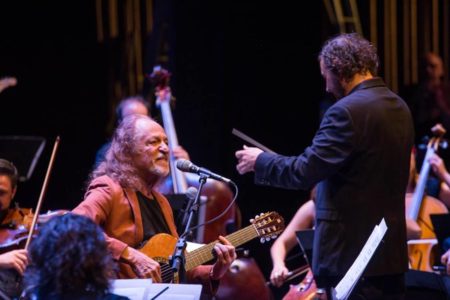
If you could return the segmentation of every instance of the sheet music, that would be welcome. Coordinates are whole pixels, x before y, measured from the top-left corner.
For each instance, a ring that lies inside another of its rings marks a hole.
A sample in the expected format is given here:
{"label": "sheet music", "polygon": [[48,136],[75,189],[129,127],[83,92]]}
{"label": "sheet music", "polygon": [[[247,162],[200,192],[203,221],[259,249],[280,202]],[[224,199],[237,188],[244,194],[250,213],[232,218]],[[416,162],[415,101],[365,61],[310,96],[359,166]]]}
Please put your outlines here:
{"label": "sheet music", "polygon": [[358,256],[350,268],[342,279],[338,284],[335,289],[332,289],[332,293],[333,299],[340,300],[344,300],[348,298],[350,294],[367,265],[374,253],[385,234],[387,230],[387,226],[383,217],[379,225],[376,225],[366,243]]}

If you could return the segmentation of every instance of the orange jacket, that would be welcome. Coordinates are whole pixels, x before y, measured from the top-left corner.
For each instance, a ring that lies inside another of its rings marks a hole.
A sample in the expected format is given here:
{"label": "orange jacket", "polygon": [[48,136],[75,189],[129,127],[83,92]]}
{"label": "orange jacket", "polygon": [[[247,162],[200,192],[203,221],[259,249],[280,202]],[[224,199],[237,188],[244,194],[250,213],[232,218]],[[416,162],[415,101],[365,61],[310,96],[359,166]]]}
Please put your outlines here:
{"label": "orange jacket", "polygon": [[[121,187],[118,182],[107,176],[101,176],[93,180],[90,184],[85,195],[85,199],[72,211],[74,213],[86,216],[93,220],[103,228],[108,246],[114,259],[119,262],[120,269],[119,278],[137,278],[137,276],[128,264],[120,262],[121,255],[127,246],[136,248],[143,242],[143,227],[140,208],[135,190]],[[218,286],[216,282],[212,282],[209,277],[212,265],[196,267],[187,273],[187,280],[192,283],[203,284],[205,292],[215,292]],[[174,220],[172,209],[167,199],[157,191],[152,192],[160,206],[165,219],[173,236],[178,237]]]}

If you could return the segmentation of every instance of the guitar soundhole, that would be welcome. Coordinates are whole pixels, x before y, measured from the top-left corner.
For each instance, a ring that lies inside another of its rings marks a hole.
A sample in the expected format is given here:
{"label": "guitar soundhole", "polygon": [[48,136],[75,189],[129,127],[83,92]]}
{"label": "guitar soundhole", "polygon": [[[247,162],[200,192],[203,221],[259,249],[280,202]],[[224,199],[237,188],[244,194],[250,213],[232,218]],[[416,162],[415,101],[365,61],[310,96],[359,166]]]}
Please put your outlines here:
{"label": "guitar soundhole", "polygon": [[172,283],[174,278],[174,273],[170,265],[166,263],[160,263],[161,271],[162,282],[165,283]]}

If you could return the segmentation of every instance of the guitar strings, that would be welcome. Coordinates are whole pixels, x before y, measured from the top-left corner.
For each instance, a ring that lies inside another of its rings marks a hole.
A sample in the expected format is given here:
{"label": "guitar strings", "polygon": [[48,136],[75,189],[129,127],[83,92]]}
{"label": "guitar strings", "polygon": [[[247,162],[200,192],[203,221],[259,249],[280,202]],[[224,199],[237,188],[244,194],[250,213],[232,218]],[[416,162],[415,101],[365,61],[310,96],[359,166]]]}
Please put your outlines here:
{"label": "guitar strings", "polygon": [[[206,260],[208,260],[211,254],[212,254],[212,250],[214,246],[218,241],[217,240],[205,246],[187,253],[186,266],[186,270],[190,270],[192,267],[200,264]],[[259,235],[255,225],[254,224],[243,229],[229,235],[227,238],[233,245],[240,244],[249,240]]]}
{"label": "guitar strings", "polygon": [[172,281],[173,277],[173,273],[172,269],[168,264],[164,263],[160,264],[161,268],[161,272],[162,282],[165,283],[169,283]]}

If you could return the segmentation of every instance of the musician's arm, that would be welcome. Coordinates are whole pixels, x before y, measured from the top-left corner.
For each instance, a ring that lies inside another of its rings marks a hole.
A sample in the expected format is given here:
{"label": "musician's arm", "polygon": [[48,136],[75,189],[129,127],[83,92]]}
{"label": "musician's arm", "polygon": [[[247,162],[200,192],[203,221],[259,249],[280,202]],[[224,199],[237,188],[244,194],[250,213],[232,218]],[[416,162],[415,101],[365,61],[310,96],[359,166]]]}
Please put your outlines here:
{"label": "musician's arm", "polygon": [[295,215],[284,231],[275,241],[271,248],[271,253],[273,268],[270,277],[271,282],[276,286],[281,286],[282,284],[288,276],[288,270],[285,264],[285,260],[288,253],[297,244],[295,231],[313,228],[313,226],[315,215],[315,205],[313,200],[307,200],[297,211]]}
{"label": "musician's arm", "polygon": [[131,247],[127,247],[121,254],[121,261],[122,261],[130,265],[136,274],[140,278],[151,278],[156,283],[162,282],[160,264],[143,253]]}
{"label": "musician's arm", "polygon": [[[111,212],[114,199],[123,191],[116,189],[113,184],[108,184],[108,182],[104,180],[99,180],[95,179],[89,186],[84,199],[72,212],[81,215],[85,216],[91,219],[102,228]],[[111,252],[114,259],[119,260],[123,252],[128,246],[126,243],[105,234],[105,238],[109,249]]]}
{"label": "musician's arm", "polygon": [[28,259],[27,250],[21,249],[17,249],[19,250],[14,250],[4,253],[0,255],[0,269],[8,269],[12,268],[16,270],[19,274],[23,275],[24,271],[28,264]]}
{"label": "musician's arm", "polygon": [[[101,177],[92,181],[88,188],[84,199],[72,212],[86,216],[102,227],[106,223],[111,214],[113,203],[120,202],[123,197],[123,189],[106,177]],[[161,282],[161,273],[159,263],[137,250],[128,246],[128,244],[118,239],[112,237],[105,233],[105,238],[108,248],[115,260],[129,264],[139,278],[151,278],[155,282]]]}

